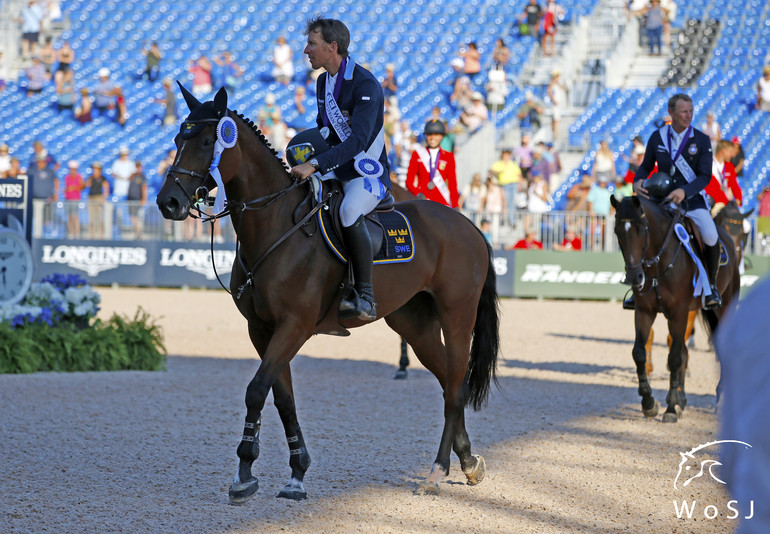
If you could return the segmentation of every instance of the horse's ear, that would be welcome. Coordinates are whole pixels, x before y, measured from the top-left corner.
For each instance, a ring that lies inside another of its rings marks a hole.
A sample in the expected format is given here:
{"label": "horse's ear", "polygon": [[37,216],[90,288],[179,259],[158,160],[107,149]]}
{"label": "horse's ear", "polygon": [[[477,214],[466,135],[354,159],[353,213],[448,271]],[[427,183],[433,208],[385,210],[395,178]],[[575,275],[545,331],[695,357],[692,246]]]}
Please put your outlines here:
{"label": "horse's ear", "polygon": [[227,93],[224,87],[221,87],[214,97],[214,110],[218,117],[222,117],[226,113],[227,107]]}
{"label": "horse's ear", "polygon": [[754,212],[754,208],[751,209],[751,210],[744,214],[743,213],[742,219],[746,219],[747,218]]}
{"label": "horse's ear", "polygon": [[633,205],[638,208],[641,207],[641,201],[640,201],[638,196],[635,195],[631,197]]}
{"label": "horse's ear", "polygon": [[619,203],[619,202],[615,196],[616,195],[611,195],[610,200],[612,207],[613,207],[617,210]]}
{"label": "horse's ear", "polygon": [[191,112],[196,108],[201,105],[201,102],[197,100],[197,98],[193,95],[177,80],[177,84],[178,84],[181,90],[183,96],[189,108]]}

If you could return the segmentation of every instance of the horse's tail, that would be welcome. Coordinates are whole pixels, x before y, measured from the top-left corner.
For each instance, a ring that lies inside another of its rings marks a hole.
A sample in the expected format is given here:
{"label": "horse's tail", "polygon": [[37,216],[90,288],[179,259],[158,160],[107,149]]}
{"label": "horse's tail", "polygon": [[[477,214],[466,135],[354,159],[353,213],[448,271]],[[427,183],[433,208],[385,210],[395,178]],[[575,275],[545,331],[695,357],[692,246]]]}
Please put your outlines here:
{"label": "horse's tail", "polygon": [[715,310],[701,310],[704,321],[706,328],[709,340],[713,340],[714,333],[715,333],[719,323],[719,318]]}
{"label": "horse's tail", "polygon": [[490,388],[491,381],[497,382],[496,371],[497,359],[499,351],[499,300],[496,288],[496,277],[493,264],[492,248],[486,241],[489,258],[489,262],[487,275],[478,304],[476,321],[474,326],[468,371],[468,380],[469,394],[466,402],[472,405],[475,410],[479,410],[486,404]]}

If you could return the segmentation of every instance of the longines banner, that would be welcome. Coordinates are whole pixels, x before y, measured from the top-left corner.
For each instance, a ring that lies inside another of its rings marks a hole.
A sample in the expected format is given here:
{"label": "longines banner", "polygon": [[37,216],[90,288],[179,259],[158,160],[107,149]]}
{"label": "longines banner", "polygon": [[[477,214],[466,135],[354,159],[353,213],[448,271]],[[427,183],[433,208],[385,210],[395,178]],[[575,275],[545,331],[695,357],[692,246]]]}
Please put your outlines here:
{"label": "longines banner", "polygon": [[[220,288],[212,266],[210,245],[205,243],[174,243],[155,241],[87,241],[36,239],[33,244],[36,261],[36,281],[53,273],[72,273],[81,275],[92,284],[105,286],[117,284],[126,286]],[[624,275],[623,259],[620,253],[562,252],[518,250],[496,250],[494,254],[493,263],[497,277],[498,294],[502,297],[590,299],[622,299],[629,287],[620,283]],[[214,260],[217,272],[225,285],[229,285],[230,273],[235,256],[234,244],[219,244],[214,247]],[[742,294],[746,294],[757,280],[770,271],[770,257],[758,257],[750,256],[749,267],[742,278]]]}

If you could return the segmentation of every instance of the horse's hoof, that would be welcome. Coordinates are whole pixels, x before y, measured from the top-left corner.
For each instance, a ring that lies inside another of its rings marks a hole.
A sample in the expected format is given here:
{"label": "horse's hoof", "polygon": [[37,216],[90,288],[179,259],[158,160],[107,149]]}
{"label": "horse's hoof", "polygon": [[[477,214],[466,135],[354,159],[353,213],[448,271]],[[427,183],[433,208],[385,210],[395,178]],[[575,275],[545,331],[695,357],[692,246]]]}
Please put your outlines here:
{"label": "horse's hoof", "polygon": [[676,413],[667,412],[663,414],[662,421],[664,423],[677,423],[678,421],[678,417]]}
{"label": "horse's hoof", "polygon": [[464,472],[467,478],[469,485],[476,485],[482,482],[485,476],[485,461],[482,456],[473,454],[475,455],[471,455],[477,460],[475,467],[471,468]]}
{"label": "horse's hoof", "polygon": [[307,494],[301,481],[295,478],[291,478],[289,482],[277,496],[279,498],[283,498],[298,501],[307,499]]}
{"label": "horse's hoof", "polygon": [[644,416],[648,418],[653,418],[657,416],[659,412],[659,405],[657,401],[654,401],[654,403],[652,407],[648,409],[642,408]]}
{"label": "horse's hoof", "polygon": [[675,411],[678,418],[682,418],[683,416],[684,411],[684,407],[679,405],[675,405]]}
{"label": "horse's hoof", "polygon": [[307,499],[307,495],[306,491],[298,489],[287,487],[277,494],[276,498],[284,498],[296,501],[299,501]]}
{"label": "horse's hoof", "polygon": [[437,482],[432,482],[425,480],[420,483],[414,493],[416,495],[439,495],[439,486]]}
{"label": "horse's hoof", "polygon": [[407,370],[405,369],[398,369],[393,378],[396,380],[400,380],[407,379]]}
{"label": "horse's hoof", "polygon": [[233,482],[229,489],[230,504],[239,505],[248,501],[258,490],[258,478],[252,477],[245,482]]}

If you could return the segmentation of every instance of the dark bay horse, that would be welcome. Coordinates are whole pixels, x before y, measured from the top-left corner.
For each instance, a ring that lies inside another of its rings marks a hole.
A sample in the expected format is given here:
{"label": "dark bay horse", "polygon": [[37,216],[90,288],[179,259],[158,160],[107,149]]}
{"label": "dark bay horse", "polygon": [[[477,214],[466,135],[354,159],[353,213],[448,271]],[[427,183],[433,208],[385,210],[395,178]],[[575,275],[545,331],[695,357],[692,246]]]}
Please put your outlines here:
{"label": "dark bay horse", "polygon": [[[259,455],[259,433],[262,409],[270,389],[285,430],[290,456],[291,479],[278,496],[297,500],[306,498],[303,480],[310,461],[295,409],[290,362],[308,339],[318,332],[343,334],[360,323],[340,324],[336,313],[348,268],[330,252],[319,232],[302,232],[306,222],[315,223],[315,211],[324,206],[309,201],[314,197],[309,182],[294,180],[255,124],[227,108],[227,95],[222,88],[212,101],[201,103],[182,87],[190,112],[176,137],[177,154],[156,200],[165,219],[184,220],[200,195],[206,196],[215,183],[210,173],[220,123],[226,116],[233,120],[238,134],[233,146],[223,151],[218,167],[227,197],[227,209],[240,242],[229,283],[237,308],[247,320],[250,338],[262,361],[247,388],[245,426],[237,452],[239,465],[229,491],[231,502],[242,503],[258,490],[258,482],[252,473],[252,465]],[[417,357],[437,378],[444,391],[444,425],[436,458],[427,478],[418,485],[416,494],[438,493],[440,483],[448,474],[452,449],[456,453],[469,484],[479,484],[485,475],[484,458],[471,452],[471,444],[465,427],[464,410],[468,403],[478,410],[485,404],[495,375],[499,344],[499,308],[491,251],[480,232],[461,214],[436,203],[413,201],[400,203],[398,209],[410,219],[414,237],[415,258],[408,263],[375,265],[374,282],[378,314],[412,346]]]}
{"label": "dark bay horse", "polygon": [[[667,319],[669,333],[672,339],[668,357],[670,376],[669,390],[666,398],[667,408],[662,422],[676,422],[686,405],[685,380],[688,352],[685,342],[685,333],[689,310],[701,310],[701,296],[693,297],[693,279],[698,270],[673,231],[674,219],[655,202],[634,195],[618,201],[612,196],[611,201],[616,210],[614,229],[624,258],[627,280],[631,283],[635,299],[635,341],[632,353],[636,366],[643,414],[648,417],[656,417],[660,408],[652,393],[647,376],[645,346],[656,315],[662,312]],[[723,299],[723,305],[717,310],[702,310],[708,329],[714,333],[724,313],[738,301],[740,286],[738,264],[732,239],[722,227],[717,228],[727,256],[727,264],[719,268],[717,286]]]}

